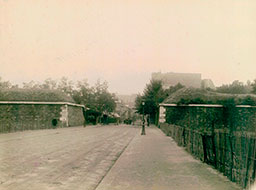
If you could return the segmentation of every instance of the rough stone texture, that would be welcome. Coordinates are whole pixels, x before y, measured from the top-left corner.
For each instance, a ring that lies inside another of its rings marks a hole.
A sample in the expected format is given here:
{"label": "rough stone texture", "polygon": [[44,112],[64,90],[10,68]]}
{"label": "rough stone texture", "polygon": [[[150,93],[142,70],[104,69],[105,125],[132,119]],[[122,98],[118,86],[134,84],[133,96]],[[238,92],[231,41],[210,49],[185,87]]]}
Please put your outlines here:
{"label": "rough stone texture", "polygon": [[68,122],[69,120],[68,125],[71,126],[77,126],[82,125],[84,124],[84,120],[83,109],[81,107],[69,106],[68,107]]}
{"label": "rough stone texture", "polygon": [[[0,104],[0,133],[9,132],[28,130],[41,129],[45,129],[61,127],[67,127],[66,121],[61,121],[62,113],[62,107],[66,105],[48,104],[50,105],[44,104],[45,105],[37,104]],[[68,109],[69,113],[68,116],[69,126],[74,126],[83,125],[84,121],[83,112],[81,107],[77,107],[68,105]],[[57,124],[55,127],[52,122],[55,118],[57,120]]]}
{"label": "rough stone texture", "polygon": [[244,188],[249,186],[255,180],[255,170],[256,164],[255,160],[256,156],[255,154],[256,148],[255,144],[256,136],[255,132],[256,122],[256,108],[245,108],[234,107],[230,108],[220,107],[216,108],[210,107],[197,107],[179,106],[177,107],[168,107],[166,111],[166,120],[169,124],[161,124],[160,127],[167,135],[173,137],[178,144],[178,145],[186,147],[187,151],[199,159],[213,166],[225,175],[232,181],[236,182]]}

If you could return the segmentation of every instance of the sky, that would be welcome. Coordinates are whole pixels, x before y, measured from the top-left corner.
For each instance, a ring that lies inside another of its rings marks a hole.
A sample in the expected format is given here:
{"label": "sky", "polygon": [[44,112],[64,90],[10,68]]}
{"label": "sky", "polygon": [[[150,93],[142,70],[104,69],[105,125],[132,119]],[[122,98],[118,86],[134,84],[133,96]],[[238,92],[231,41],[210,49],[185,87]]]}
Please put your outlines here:
{"label": "sky", "polygon": [[152,72],[164,72],[201,73],[203,78],[211,78],[216,86],[230,83],[235,80],[245,81],[256,79],[256,0],[139,0],[78,0],[74,1],[66,0],[0,0],[0,77],[18,85],[32,80],[41,82],[48,78],[57,79],[65,76],[74,81],[87,79],[90,84],[94,84],[97,79],[108,81],[110,91],[122,94],[141,93],[150,79]]}

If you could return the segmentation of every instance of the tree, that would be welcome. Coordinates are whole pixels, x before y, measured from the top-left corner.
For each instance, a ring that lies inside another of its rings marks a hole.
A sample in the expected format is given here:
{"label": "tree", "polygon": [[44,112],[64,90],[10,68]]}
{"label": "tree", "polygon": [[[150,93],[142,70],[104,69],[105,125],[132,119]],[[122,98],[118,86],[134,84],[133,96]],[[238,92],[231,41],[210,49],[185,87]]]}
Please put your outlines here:
{"label": "tree", "polygon": [[166,91],[165,89],[166,96],[168,96],[172,94],[178,90],[185,87],[185,86],[180,83],[179,83],[174,86],[170,86]]}
{"label": "tree", "polygon": [[45,80],[43,84],[40,85],[40,88],[44,89],[48,89],[53,90],[57,89],[57,81],[54,80],[50,78],[49,78]]}
{"label": "tree", "polygon": [[116,96],[108,91],[108,86],[107,82],[100,83],[99,79],[95,85],[96,86],[90,87],[86,80],[85,80],[77,82],[76,90],[73,90],[72,95],[72,96],[76,103],[80,104],[84,104],[86,107],[90,109],[90,111],[88,111],[88,119],[89,117],[91,121],[92,120],[96,119],[96,124],[101,119],[104,114],[109,115],[115,111],[116,105]]}
{"label": "tree", "polygon": [[108,90],[108,85],[106,81],[102,83],[98,80],[93,89],[94,97],[95,98],[93,104],[94,102],[94,109],[100,113],[102,117],[103,114],[109,114],[115,110],[116,106],[116,100],[117,100],[114,94],[111,94]]}
{"label": "tree", "polygon": [[252,84],[251,83],[252,89],[252,93],[255,94],[256,94],[256,78]]}
{"label": "tree", "polygon": [[216,91],[221,93],[238,94],[245,94],[250,93],[250,86],[247,86],[245,85],[241,82],[237,80],[234,80],[232,84],[224,85],[223,85],[219,87],[217,87]]}
{"label": "tree", "polygon": [[11,83],[8,81],[3,81],[1,77],[0,78],[0,90],[3,89],[8,89],[13,87]]}
{"label": "tree", "polygon": [[69,95],[70,96],[72,96],[73,91],[74,87],[74,85],[73,81],[70,80],[66,77],[62,77],[59,82],[57,88],[59,90]]}
{"label": "tree", "polygon": [[76,88],[77,89],[73,90],[72,96],[76,103],[81,104],[83,104],[87,107],[89,107],[89,102],[91,102],[93,97],[92,87],[91,89],[87,81],[88,80],[83,79],[85,80],[79,81],[77,83]]}
{"label": "tree", "polygon": [[39,83],[32,80],[33,81],[28,82],[24,82],[23,85],[23,89],[39,89],[40,88],[40,84]]}
{"label": "tree", "polygon": [[151,124],[152,123],[156,123],[156,116],[158,112],[158,104],[162,102],[166,97],[166,94],[162,86],[162,81],[156,80],[151,80],[149,84],[147,84],[145,89],[144,90],[143,95],[138,95],[136,98],[135,103],[135,107],[138,113],[142,114],[143,111],[142,102],[145,102],[144,109],[144,114],[148,114],[150,117]]}

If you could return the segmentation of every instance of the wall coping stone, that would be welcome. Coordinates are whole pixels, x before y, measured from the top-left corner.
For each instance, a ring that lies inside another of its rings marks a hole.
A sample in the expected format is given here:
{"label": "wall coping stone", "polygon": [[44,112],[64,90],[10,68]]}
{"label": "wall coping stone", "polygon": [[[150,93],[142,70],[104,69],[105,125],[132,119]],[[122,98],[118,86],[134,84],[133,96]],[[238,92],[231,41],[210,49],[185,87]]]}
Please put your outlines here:
{"label": "wall coping stone", "polygon": [[0,104],[19,104],[24,105],[22,104],[26,105],[24,104],[35,105],[33,104],[38,105],[68,105],[73,106],[86,108],[84,107],[86,106],[82,105],[68,102],[45,102],[29,101],[0,101]]}
{"label": "wall coping stone", "polygon": [[[215,104],[192,104],[184,105],[170,104],[162,103],[160,104],[159,105],[159,106],[168,107],[176,107],[180,106],[187,107],[223,107],[223,105]],[[256,106],[244,105],[236,105],[236,107],[243,108],[256,108]]]}

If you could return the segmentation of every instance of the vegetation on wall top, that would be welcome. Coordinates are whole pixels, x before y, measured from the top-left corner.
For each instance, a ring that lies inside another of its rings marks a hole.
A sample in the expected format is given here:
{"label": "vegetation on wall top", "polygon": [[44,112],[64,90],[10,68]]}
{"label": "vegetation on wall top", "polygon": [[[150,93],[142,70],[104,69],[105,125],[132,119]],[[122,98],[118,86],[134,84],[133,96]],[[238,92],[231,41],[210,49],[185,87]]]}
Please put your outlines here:
{"label": "vegetation on wall top", "polygon": [[250,105],[255,106],[256,104],[256,95],[250,94],[230,94],[220,93],[212,91],[209,91],[205,89],[187,88],[182,88],[166,98],[164,102],[165,103],[174,103],[179,105],[196,104],[219,104],[223,105],[227,104],[232,101],[234,104],[239,105]]}
{"label": "vegetation on wall top", "polygon": [[0,92],[0,101],[35,101],[54,102],[69,102],[74,103],[74,100],[69,96],[62,92],[58,90],[42,89],[26,89],[13,88],[9,89],[1,89]]}

